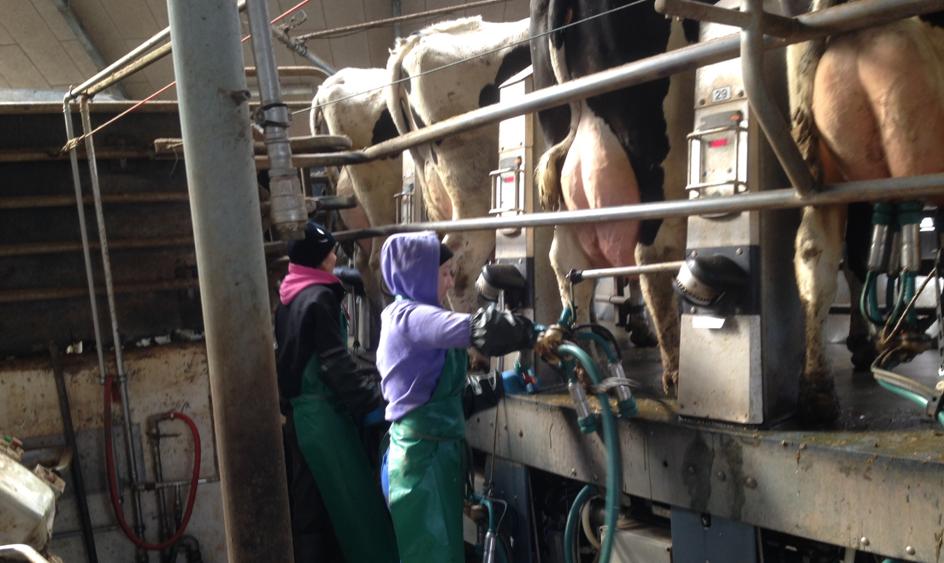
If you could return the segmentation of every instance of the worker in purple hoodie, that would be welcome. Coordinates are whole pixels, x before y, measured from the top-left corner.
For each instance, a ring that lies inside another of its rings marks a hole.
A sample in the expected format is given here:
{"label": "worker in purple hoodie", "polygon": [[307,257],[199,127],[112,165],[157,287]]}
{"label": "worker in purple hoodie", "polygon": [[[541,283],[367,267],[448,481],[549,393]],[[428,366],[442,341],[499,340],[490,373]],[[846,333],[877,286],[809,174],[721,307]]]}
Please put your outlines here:
{"label": "worker in purple hoodie", "polygon": [[334,237],[315,221],[308,221],[303,239],[290,243],[288,272],[280,287],[280,304],[275,315],[279,393],[287,420],[285,434],[294,551],[296,563],[398,563],[398,557],[392,525],[359,431],[366,415],[384,406],[375,367],[357,363],[347,348],[347,321],[341,305],[345,292],[340,279],[333,274],[336,258]]}
{"label": "worker in purple hoodie", "polygon": [[383,279],[397,300],[383,310],[377,362],[382,379],[383,395],[387,401],[386,418],[390,422],[389,477],[389,503],[401,561],[405,563],[464,563],[462,522],[465,464],[465,423],[462,401],[467,369],[467,348],[472,345],[487,356],[497,356],[533,346],[533,325],[528,319],[491,308],[468,314],[449,311],[439,305],[453,284],[452,254],[431,232],[390,236],[382,247],[381,264]]}

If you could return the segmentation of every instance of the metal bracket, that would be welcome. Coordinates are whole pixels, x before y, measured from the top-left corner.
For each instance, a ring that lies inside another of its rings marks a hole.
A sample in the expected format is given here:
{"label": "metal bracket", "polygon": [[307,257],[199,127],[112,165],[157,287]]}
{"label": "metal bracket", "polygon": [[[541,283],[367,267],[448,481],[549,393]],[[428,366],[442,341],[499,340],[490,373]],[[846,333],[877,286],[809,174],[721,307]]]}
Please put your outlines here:
{"label": "metal bracket", "polygon": [[926,415],[933,420],[937,420],[938,416],[944,409],[944,393],[939,393],[931,397],[930,396],[926,410]]}

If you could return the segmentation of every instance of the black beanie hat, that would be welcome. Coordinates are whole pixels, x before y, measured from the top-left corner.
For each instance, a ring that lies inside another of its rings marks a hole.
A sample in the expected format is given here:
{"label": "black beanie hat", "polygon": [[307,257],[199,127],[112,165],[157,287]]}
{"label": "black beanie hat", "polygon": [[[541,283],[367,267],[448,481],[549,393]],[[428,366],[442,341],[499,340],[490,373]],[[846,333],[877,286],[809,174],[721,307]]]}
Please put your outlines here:
{"label": "black beanie hat", "polygon": [[318,268],[324,260],[336,246],[336,241],[330,232],[321,225],[313,220],[309,220],[306,225],[304,239],[290,242],[288,248],[288,254],[291,263],[313,268]]}
{"label": "black beanie hat", "polygon": [[444,244],[440,244],[439,261],[440,266],[453,257],[452,251]]}

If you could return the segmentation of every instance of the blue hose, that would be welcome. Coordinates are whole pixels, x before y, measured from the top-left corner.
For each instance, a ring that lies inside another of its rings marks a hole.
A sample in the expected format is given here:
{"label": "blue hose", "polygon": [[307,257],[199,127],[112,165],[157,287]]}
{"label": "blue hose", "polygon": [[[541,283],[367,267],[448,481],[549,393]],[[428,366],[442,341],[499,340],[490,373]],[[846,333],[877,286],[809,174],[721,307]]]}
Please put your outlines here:
{"label": "blue hose", "polygon": [[609,362],[619,362],[620,360],[616,352],[613,348],[613,344],[600,335],[590,330],[581,330],[574,333],[575,338],[595,342],[604,352]]}
{"label": "blue hose", "polygon": [[[606,511],[605,522],[608,531],[601,546],[599,563],[609,563],[612,551],[619,509],[619,501],[622,489],[622,473],[619,442],[616,427],[616,421],[610,406],[608,396],[604,393],[595,394],[601,408],[603,427],[603,437],[607,452],[606,499]],[[568,355],[579,361],[594,384],[599,385],[602,381],[601,377],[589,355],[575,344],[565,343],[558,347],[557,353],[561,355]]]}
{"label": "blue hose", "polygon": [[574,559],[576,542],[575,540],[580,519],[580,513],[583,506],[589,499],[593,493],[594,487],[590,485],[585,485],[578,493],[568,513],[564,535],[564,551],[565,563],[575,563]]}
{"label": "blue hose", "polygon": [[[881,379],[876,378],[876,381],[884,388],[898,395],[915,403],[923,408],[927,408],[929,402],[928,399],[918,394],[885,381]],[[944,410],[937,415],[938,422],[944,427]]]}

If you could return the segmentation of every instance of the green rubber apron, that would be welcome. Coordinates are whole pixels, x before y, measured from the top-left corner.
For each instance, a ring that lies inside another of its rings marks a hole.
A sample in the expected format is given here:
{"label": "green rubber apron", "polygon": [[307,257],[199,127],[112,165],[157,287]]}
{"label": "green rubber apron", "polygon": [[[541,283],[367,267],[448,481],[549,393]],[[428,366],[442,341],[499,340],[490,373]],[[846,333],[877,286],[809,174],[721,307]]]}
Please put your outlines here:
{"label": "green rubber apron", "polygon": [[467,352],[463,349],[449,349],[436,389],[427,403],[415,409],[391,425],[389,459],[390,505],[401,561],[405,563],[465,563],[462,528],[465,460],[465,423],[462,405],[462,394],[466,380]]}
{"label": "green rubber apron", "polygon": [[[393,529],[383,498],[352,417],[338,405],[333,392],[322,382],[320,362],[316,353],[306,366],[302,379],[301,393],[291,400],[294,424],[300,449],[322,496],[342,552],[347,563],[395,563],[399,561]],[[347,334],[347,322],[342,311],[341,320],[342,334]]]}

